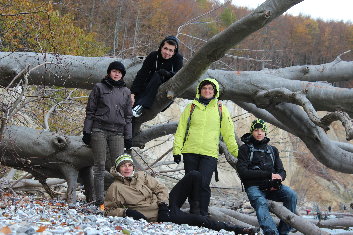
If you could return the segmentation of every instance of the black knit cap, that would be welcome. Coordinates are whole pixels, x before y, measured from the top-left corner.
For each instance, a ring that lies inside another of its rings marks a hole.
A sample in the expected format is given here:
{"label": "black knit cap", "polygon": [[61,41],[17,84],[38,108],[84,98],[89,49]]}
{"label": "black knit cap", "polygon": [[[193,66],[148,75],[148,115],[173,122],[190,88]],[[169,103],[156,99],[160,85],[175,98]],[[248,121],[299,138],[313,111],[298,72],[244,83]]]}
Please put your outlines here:
{"label": "black knit cap", "polygon": [[206,85],[212,85],[212,86],[214,90],[214,95],[218,94],[217,93],[217,89],[215,84],[208,80],[203,80],[200,84],[198,88],[198,91],[201,96],[201,91],[202,87],[204,87]]}
{"label": "black knit cap", "polygon": [[111,71],[111,70],[115,69],[120,71],[122,73],[122,77],[124,77],[126,73],[126,70],[124,66],[121,62],[117,61],[113,61],[115,62],[110,63],[107,70],[107,74],[109,75]]}

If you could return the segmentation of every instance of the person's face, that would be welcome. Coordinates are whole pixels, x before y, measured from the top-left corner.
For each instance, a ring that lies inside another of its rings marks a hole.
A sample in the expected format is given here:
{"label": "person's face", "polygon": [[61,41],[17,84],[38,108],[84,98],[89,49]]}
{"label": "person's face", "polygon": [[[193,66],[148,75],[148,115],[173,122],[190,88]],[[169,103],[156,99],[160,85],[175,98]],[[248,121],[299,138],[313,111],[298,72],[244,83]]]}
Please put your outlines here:
{"label": "person's face", "polygon": [[127,162],[123,164],[119,167],[119,172],[122,176],[126,177],[130,177],[132,174],[134,170],[134,167],[132,163],[131,162]]}
{"label": "person's face", "polygon": [[110,72],[109,76],[114,80],[117,81],[121,79],[122,78],[122,74],[120,70],[114,69],[113,68]]}
{"label": "person's face", "polygon": [[266,134],[263,130],[259,128],[260,129],[257,129],[253,130],[252,134],[255,139],[259,141],[263,140],[264,139]]}
{"label": "person's face", "polygon": [[168,44],[166,41],[162,47],[161,52],[162,57],[165,59],[170,59],[175,53],[176,46]]}
{"label": "person's face", "polygon": [[201,95],[203,98],[210,99],[214,97],[214,89],[212,85],[210,84],[208,84],[204,86],[201,89]]}

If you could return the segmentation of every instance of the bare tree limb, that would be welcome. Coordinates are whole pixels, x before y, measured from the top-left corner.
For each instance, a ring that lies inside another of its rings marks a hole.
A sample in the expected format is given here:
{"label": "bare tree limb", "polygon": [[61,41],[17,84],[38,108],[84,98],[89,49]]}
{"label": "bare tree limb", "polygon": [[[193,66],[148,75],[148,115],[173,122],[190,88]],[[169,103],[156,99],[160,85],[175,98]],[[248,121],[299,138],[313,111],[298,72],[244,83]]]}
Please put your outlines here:
{"label": "bare tree limb", "polygon": [[337,121],[337,120],[341,121],[346,131],[346,140],[352,140],[353,138],[353,125],[352,120],[348,115],[348,114],[344,112],[337,111],[332,113],[331,113],[324,116],[321,120],[321,122],[325,125],[329,126],[333,121]]}

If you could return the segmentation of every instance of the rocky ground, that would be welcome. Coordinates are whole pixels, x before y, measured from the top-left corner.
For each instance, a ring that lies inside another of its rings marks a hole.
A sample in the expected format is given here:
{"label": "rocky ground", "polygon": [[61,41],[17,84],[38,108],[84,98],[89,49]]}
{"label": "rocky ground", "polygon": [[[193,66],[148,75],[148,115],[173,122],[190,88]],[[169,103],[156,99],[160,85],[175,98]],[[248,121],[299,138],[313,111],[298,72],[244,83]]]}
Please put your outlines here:
{"label": "rocky ground", "polygon": [[60,200],[50,200],[35,196],[14,196],[10,194],[3,194],[0,201],[0,234],[17,234],[21,235],[30,234],[83,234],[87,235],[120,234],[134,234],[138,235],[153,234],[166,234],[170,235],[185,234],[234,234],[223,230],[219,232],[203,228],[185,225],[178,225],[171,223],[149,223],[143,220],[136,221],[131,218],[111,217],[103,217],[102,215],[95,213],[94,206],[80,202],[78,202],[76,208],[69,208],[65,202]]}
{"label": "rocky ground", "polygon": [[[112,234],[169,234],[173,235],[182,234],[235,234],[223,230],[219,232],[203,228],[185,225],[178,225],[171,223],[149,223],[143,220],[136,221],[130,218],[112,217],[103,217],[102,215],[95,213],[94,206],[83,202],[78,202],[75,208],[69,208],[64,200],[53,200],[37,195],[19,194],[15,195],[7,193],[2,193],[0,199],[0,234],[19,234],[23,235],[28,234],[85,234],[89,235]],[[224,207],[247,213],[251,215],[255,215],[253,210],[247,201],[244,193],[235,194],[234,190],[217,189],[213,189],[211,202],[211,206]],[[307,213],[301,208],[299,208],[302,214]],[[290,234],[302,234],[298,232]]]}

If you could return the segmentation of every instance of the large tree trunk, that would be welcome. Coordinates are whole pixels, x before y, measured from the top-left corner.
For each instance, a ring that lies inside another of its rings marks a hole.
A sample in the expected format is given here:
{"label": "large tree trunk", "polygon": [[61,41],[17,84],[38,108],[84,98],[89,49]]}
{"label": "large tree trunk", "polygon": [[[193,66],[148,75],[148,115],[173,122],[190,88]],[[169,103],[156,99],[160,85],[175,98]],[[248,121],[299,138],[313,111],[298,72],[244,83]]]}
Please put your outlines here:
{"label": "large tree trunk", "polygon": [[[17,126],[10,126],[5,128],[3,141],[0,141],[1,163],[5,165],[30,172],[40,182],[44,182],[48,178],[61,178],[66,180],[68,184],[67,201],[73,204],[76,200],[76,186],[78,180],[85,185],[87,200],[92,202],[93,198],[93,185],[91,168],[93,164],[93,160],[92,153],[88,147],[83,144],[80,137],[76,136],[63,136],[52,132]],[[79,180],[79,172],[83,176]]]}

